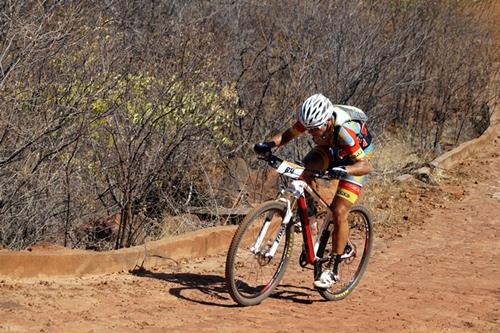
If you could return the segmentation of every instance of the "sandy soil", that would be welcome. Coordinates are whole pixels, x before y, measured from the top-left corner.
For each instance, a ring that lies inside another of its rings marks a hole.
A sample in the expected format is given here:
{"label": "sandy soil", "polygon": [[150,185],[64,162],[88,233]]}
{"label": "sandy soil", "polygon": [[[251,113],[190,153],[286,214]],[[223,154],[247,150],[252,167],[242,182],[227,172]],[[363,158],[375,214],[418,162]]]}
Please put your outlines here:
{"label": "sandy soil", "polygon": [[419,195],[420,213],[424,218],[424,223],[410,227],[407,231],[394,233],[391,237],[377,237],[367,272],[357,289],[345,300],[338,302],[325,302],[312,287],[312,271],[298,267],[296,255],[276,293],[258,306],[247,308],[236,307],[225,290],[224,277],[225,253],[212,257],[165,265],[151,270],[132,273],[127,272],[81,278],[55,278],[47,280],[0,280],[0,332],[251,332],[321,332],[330,330],[356,332],[500,332],[500,170],[499,139],[481,154],[465,162],[448,174],[450,178],[429,194]]}

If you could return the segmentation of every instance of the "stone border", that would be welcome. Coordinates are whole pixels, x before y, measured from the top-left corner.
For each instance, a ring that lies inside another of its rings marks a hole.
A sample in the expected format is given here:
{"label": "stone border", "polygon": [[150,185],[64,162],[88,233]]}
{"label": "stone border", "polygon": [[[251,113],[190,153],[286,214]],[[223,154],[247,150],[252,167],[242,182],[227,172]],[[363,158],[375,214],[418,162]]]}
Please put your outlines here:
{"label": "stone border", "polygon": [[184,259],[197,258],[222,252],[228,249],[230,241],[237,226],[223,226],[205,229],[175,237],[147,243],[143,245],[124,249],[102,252],[74,250],[21,251],[17,252],[5,250],[0,251],[0,277],[17,278],[41,278],[61,276],[79,276],[110,273],[130,270],[141,267],[146,268],[165,261],[176,262]]}

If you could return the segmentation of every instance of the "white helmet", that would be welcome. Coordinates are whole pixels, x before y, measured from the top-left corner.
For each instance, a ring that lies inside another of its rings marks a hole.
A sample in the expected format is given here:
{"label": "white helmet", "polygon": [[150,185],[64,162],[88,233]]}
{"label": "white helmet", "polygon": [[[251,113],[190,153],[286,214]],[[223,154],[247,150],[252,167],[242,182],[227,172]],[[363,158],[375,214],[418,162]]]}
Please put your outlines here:
{"label": "white helmet", "polygon": [[307,128],[312,128],[320,126],[327,122],[332,116],[333,110],[333,106],[329,99],[321,94],[315,94],[306,99],[301,108],[299,112],[299,121]]}

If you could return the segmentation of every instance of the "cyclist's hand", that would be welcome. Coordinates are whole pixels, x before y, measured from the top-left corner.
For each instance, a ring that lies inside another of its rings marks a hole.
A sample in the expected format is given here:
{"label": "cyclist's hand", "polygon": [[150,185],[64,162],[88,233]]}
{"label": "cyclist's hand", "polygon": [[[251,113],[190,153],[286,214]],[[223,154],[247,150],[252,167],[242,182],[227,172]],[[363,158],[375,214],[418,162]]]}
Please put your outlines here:
{"label": "cyclist's hand", "polygon": [[254,145],[254,150],[257,154],[262,155],[264,155],[271,152],[271,147],[272,149],[275,145],[275,143],[273,142],[261,142]]}
{"label": "cyclist's hand", "polygon": [[328,168],[327,173],[330,178],[337,179],[345,178],[348,174],[345,167],[343,166],[338,167]]}

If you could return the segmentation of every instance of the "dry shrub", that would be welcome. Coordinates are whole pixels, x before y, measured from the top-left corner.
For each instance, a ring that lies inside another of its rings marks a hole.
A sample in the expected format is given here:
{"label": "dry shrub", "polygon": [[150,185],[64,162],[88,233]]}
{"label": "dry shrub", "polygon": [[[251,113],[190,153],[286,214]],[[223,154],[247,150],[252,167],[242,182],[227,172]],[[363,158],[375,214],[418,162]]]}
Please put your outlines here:
{"label": "dry shrub", "polygon": [[375,172],[376,177],[392,175],[396,174],[406,167],[431,160],[433,156],[429,151],[419,151],[412,146],[410,139],[411,134],[403,130],[396,130],[395,130],[381,134],[376,136],[374,144],[375,146],[375,153],[372,162]]}
{"label": "dry shrub", "polygon": [[[336,103],[355,105],[366,111],[379,141],[375,163],[379,172],[371,176],[372,184],[367,187],[367,199],[395,195],[392,180],[399,167],[427,158],[418,152],[406,152],[410,146],[437,151],[480,133],[487,124],[497,90],[489,83],[498,71],[497,54],[481,15],[489,13],[489,1],[306,1],[187,1],[183,2],[133,1],[78,2],[58,1],[30,2],[14,0],[3,6],[0,21],[0,211],[0,246],[21,250],[41,241],[56,241],[68,247],[82,246],[71,237],[84,222],[119,210],[122,218],[116,241],[105,246],[118,248],[134,245],[143,227],[149,235],[162,226],[162,216],[186,213],[191,206],[213,208],[233,206],[239,201],[258,202],[277,192],[258,186],[239,187],[239,173],[223,173],[225,161],[240,157],[253,169],[257,167],[251,152],[252,145],[291,125],[296,118],[296,109],[308,95],[321,91]],[[284,158],[301,159],[310,147],[306,143],[289,145],[281,151]],[[214,224],[210,221],[199,223],[191,219],[171,226],[173,233]],[[409,128],[407,135],[384,137],[389,126]],[[247,172],[243,163],[233,171]],[[371,193],[371,189],[385,189],[383,193]],[[237,199],[243,190],[249,197]],[[469,15],[469,10],[477,10],[477,15]],[[396,219],[393,212],[386,220]],[[145,218],[136,218],[141,211]]]}
{"label": "dry shrub", "polygon": [[[375,154],[372,161],[375,171],[370,175],[360,202],[371,210],[376,221],[375,227],[378,237],[394,237],[413,226],[422,224],[424,217],[422,213],[431,202],[436,205],[440,205],[438,186],[424,182],[412,177],[404,181],[398,181],[397,177],[429,164],[426,162],[432,160],[432,154],[412,150],[408,135],[403,131],[394,131],[384,135],[377,140]],[[433,178],[439,182],[443,179]]]}
{"label": "dry shrub", "polygon": [[183,214],[175,216],[167,216],[162,220],[160,232],[157,236],[158,239],[162,238],[175,236],[189,232],[195,231],[204,228],[208,227],[207,222],[200,219],[197,215],[191,214]]}

